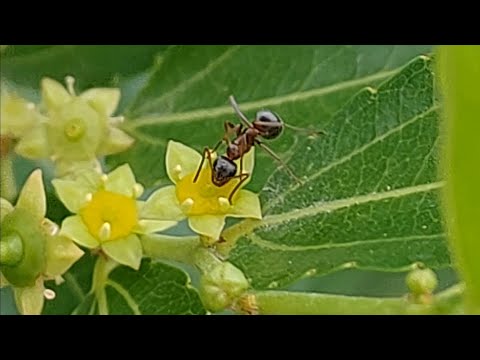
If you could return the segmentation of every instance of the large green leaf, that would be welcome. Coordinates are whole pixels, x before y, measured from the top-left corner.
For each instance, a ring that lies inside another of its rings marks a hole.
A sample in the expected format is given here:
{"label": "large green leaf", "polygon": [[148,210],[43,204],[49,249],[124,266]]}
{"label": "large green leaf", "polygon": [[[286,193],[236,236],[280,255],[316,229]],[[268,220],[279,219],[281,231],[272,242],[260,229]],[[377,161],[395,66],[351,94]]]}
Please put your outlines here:
{"label": "large green leaf", "polygon": [[[148,186],[166,181],[164,165],[165,146],[169,139],[181,141],[201,151],[204,146],[212,146],[223,136],[223,121],[236,120],[232,109],[228,103],[228,96],[233,93],[245,112],[251,118],[258,109],[269,107],[279,112],[285,121],[295,125],[322,127],[344,102],[362,87],[375,84],[397,72],[398,68],[416,55],[429,51],[430,47],[425,46],[179,46],[169,48],[164,54],[163,60],[152,74],[147,84],[139,94],[126,113],[127,119],[124,129],[137,139],[136,144],[127,152],[110,157],[107,162],[112,167],[126,161],[131,164],[140,181]],[[257,167],[263,171],[256,171],[249,188],[260,190],[268,176],[277,166],[269,157],[259,151],[257,157]],[[293,155],[292,149],[299,139],[293,132],[288,131],[272,145],[280,156],[287,157]]]}
{"label": "large green leaf", "polygon": [[[108,309],[110,314],[206,314],[197,292],[190,284],[189,276],[183,270],[160,262],[154,262],[150,260],[144,260],[139,270],[135,271],[124,266],[120,266],[111,273],[107,282],[106,289]],[[97,314],[97,303],[94,294],[90,292],[93,267],[95,258],[86,254],[65,276],[65,282],[57,286],[52,282],[47,282],[46,286],[53,289],[56,293],[56,299],[45,302],[44,314]]]}
{"label": "large green leaf", "polygon": [[[227,230],[224,235],[228,242],[227,248],[236,243],[229,259],[247,273],[256,288],[283,286],[301,277],[324,273],[348,267],[356,267],[390,271],[403,269],[417,261],[434,268],[447,266],[450,261],[438,205],[438,193],[443,184],[437,175],[439,124],[431,59],[423,55],[413,61],[398,74],[377,88],[365,88],[336,113],[326,127],[327,136],[299,145],[289,163],[295,173],[302,177],[304,185],[297,185],[284,171],[276,171],[269,179],[262,193],[262,202],[265,216],[262,221],[246,220]],[[314,106],[315,99],[311,99],[307,107]]]}
{"label": "large green leaf", "polygon": [[148,315],[171,314],[187,314],[196,315],[205,314],[205,310],[195,289],[191,286],[188,275],[183,271],[175,267],[159,262],[154,262],[150,260],[144,260],[138,272],[126,267],[121,267],[113,271],[108,282],[107,293],[108,306],[110,314],[143,314]]}

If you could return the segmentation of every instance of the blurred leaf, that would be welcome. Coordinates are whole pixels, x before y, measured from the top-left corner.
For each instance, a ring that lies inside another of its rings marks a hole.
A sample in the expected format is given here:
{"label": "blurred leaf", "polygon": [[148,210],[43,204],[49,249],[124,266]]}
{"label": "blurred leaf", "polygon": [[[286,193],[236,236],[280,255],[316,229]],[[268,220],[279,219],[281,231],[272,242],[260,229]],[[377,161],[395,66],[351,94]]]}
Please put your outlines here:
{"label": "blurred leaf", "polygon": [[329,135],[302,143],[295,151],[303,156],[294,156],[289,163],[295,173],[303,178],[303,185],[298,185],[283,171],[274,172],[262,191],[263,221],[245,220],[224,232],[224,237],[231,245],[239,239],[229,257],[231,261],[245,271],[256,288],[272,288],[286,285],[302,277],[325,273],[349,267],[389,271],[403,270],[414,262],[421,262],[427,266],[435,268],[448,266],[450,260],[438,205],[438,193],[443,184],[437,174],[439,125],[437,107],[433,92],[432,60],[424,55],[414,60],[399,73],[381,85],[378,89],[368,88],[361,91],[336,113],[325,128]]}
{"label": "blurred leaf", "polygon": [[193,315],[206,314],[197,292],[190,284],[190,279],[184,271],[166,264],[149,260],[144,260],[138,272],[126,267],[120,267],[112,272],[107,289],[107,297],[110,314],[143,314],[147,315],[170,314],[189,314]]}
{"label": "blurred leaf", "polygon": [[[263,107],[270,107],[279,113],[285,121],[294,125],[321,128],[346,100],[364,86],[375,84],[397,72],[399,67],[416,55],[430,51],[430,46],[179,46],[167,49],[161,64],[152,73],[146,85],[126,112],[127,120],[123,128],[138,140],[129,151],[108,158],[107,163],[112,167],[128,161],[142,183],[148,187],[166,180],[164,165],[165,146],[169,139],[180,141],[201,151],[204,146],[212,146],[223,136],[223,122],[229,120],[238,121],[228,103],[228,96],[233,93],[242,108],[250,118]],[[277,166],[268,156],[259,151],[257,157],[257,167],[263,170],[255,172],[249,187],[255,190],[260,190],[268,176]],[[283,159],[292,155],[299,140],[298,135],[288,130],[272,146]]]}
{"label": "blurred leaf", "polygon": [[141,86],[154,62],[167,46],[163,45],[147,46],[117,45],[59,45],[51,46],[37,45],[29,46],[19,45],[17,46],[8,46],[2,56],[2,66],[1,77],[12,86],[33,100],[39,101],[40,80],[47,76],[55,79],[63,83],[65,76],[70,75],[74,76],[76,80],[75,86],[78,92],[88,88],[101,86],[114,87],[120,86],[122,90],[121,109],[129,100],[130,96]]}
{"label": "blurred leaf", "polygon": [[451,236],[450,238],[460,276],[464,279],[466,286],[466,300],[471,312],[480,314],[480,263],[478,259],[480,252],[480,228],[479,224],[480,194],[480,169],[479,165],[480,143],[479,139],[480,129],[480,46],[441,46],[439,53],[439,70],[445,104],[445,131],[447,139],[442,167],[446,177],[447,183],[445,191],[445,210]]}

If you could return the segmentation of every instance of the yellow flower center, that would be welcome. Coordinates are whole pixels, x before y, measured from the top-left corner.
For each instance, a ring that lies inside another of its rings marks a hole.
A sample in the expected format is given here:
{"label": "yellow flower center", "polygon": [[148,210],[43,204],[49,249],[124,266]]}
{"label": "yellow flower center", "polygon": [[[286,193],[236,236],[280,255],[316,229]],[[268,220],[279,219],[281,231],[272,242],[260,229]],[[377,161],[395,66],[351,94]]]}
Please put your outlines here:
{"label": "yellow flower center", "polygon": [[73,118],[66,122],[66,123],[64,127],[64,132],[65,134],[69,140],[77,140],[82,137],[85,131],[85,125],[83,120],[78,118]]}
{"label": "yellow flower center", "polygon": [[[238,179],[232,179],[226,184],[220,187],[213,184],[211,180],[211,168],[207,166],[201,170],[201,172],[195,184],[193,181],[195,173],[188,174],[178,181],[176,185],[176,194],[183,211],[188,215],[209,215],[224,214],[228,212],[230,208],[228,198],[239,181]],[[239,190],[237,190],[233,197],[232,202],[237,195]]]}
{"label": "yellow flower center", "polygon": [[90,233],[95,237],[101,241],[113,240],[124,237],[130,234],[138,221],[137,208],[135,199],[119,194],[103,190],[94,193],[91,199],[84,208],[80,210],[80,214]]}

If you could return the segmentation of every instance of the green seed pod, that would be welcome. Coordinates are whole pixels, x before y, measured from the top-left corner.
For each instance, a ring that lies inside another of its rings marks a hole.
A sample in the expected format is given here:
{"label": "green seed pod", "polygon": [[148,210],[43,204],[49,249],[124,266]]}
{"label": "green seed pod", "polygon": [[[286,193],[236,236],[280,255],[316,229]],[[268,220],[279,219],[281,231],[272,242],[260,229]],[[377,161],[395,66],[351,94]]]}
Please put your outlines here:
{"label": "green seed pod", "polygon": [[231,305],[233,301],[245,292],[248,288],[249,284],[242,271],[241,271],[229,262],[225,262],[218,265],[210,272],[202,276],[200,284],[200,295],[205,306],[209,310],[214,312],[223,310]]}
{"label": "green seed pod", "polygon": [[2,250],[9,249],[2,257],[1,266],[2,273],[9,283],[16,287],[26,287],[33,286],[36,280],[43,272],[46,266],[45,235],[36,219],[26,210],[22,208],[16,208],[4,217],[1,225],[0,240],[2,243]]}
{"label": "green seed pod", "polygon": [[415,269],[408,274],[406,278],[406,283],[410,291],[414,296],[421,295],[425,295],[432,294],[438,284],[437,275],[430,269]]}

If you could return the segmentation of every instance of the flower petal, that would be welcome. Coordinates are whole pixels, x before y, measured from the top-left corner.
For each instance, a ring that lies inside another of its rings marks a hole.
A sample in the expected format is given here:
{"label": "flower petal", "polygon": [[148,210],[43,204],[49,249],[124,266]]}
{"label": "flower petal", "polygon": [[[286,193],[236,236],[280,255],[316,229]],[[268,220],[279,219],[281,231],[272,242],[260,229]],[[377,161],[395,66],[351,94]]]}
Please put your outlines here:
{"label": "flower petal", "polygon": [[84,179],[87,173],[89,177],[93,177],[90,175],[95,175],[99,185],[100,176],[102,171],[100,162],[95,158],[83,160],[78,160],[74,161],[67,159],[59,158],[55,160],[55,176],[59,178],[75,180],[80,179]]}
{"label": "flower petal", "polygon": [[15,152],[24,157],[31,159],[36,159],[45,158],[50,155],[50,147],[48,143],[46,129],[44,124],[39,124],[23,135],[15,147]]}
{"label": "flower petal", "polygon": [[0,222],[3,220],[4,216],[11,212],[14,208],[11,203],[7,200],[3,198],[0,198]]}
{"label": "flower petal", "polygon": [[97,150],[97,155],[101,155],[103,156],[112,154],[124,151],[128,148],[133,144],[135,140],[123,131],[119,129],[114,127],[109,127],[109,134],[107,138],[102,141]]}
{"label": "flower petal", "polygon": [[9,283],[0,271],[0,288],[6,287],[10,285]]}
{"label": "flower petal", "polygon": [[83,92],[79,97],[86,100],[97,110],[108,116],[112,115],[117,107],[121,96],[120,89],[116,88],[93,88]]}
{"label": "flower petal", "polygon": [[182,211],[176,195],[175,185],[171,185],[159,189],[152,194],[145,202],[141,210],[140,215],[141,218],[161,220],[169,220],[178,221],[183,220],[186,216]]}
{"label": "flower petal", "polygon": [[70,101],[72,97],[68,92],[63,85],[56,81],[52,79],[48,78],[43,78],[41,82],[42,94],[42,99],[45,103],[47,107],[50,110],[60,106]]}
{"label": "flower petal", "polygon": [[195,216],[189,216],[188,220],[190,228],[195,232],[213,239],[219,239],[221,233],[223,229],[225,222],[225,215],[197,215]]}
{"label": "flower petal", "polygon": [[95,248],[99,246],[98,240],[90,234],[86,226],[83,222],[80,216],[74,215],[67,218],[63,220],[61,228],[59,234],[67,237],[71,239],[80,245],[89,248]]}
{"label": "flower petal", "polygon": [[76,213],[86,204],[87,200],[87,194],[92,192],[91,187],[87,186],[79,181],[56,179],[52,180],[52,184],[56,192],[58,197],[70,212]]}
{"label": "flower petal", "polygon": [[145,220],[140,220],[137,225],[134,229],[135,232],[141,234],[145,234],[154,233],[160,231],[165,230],[174,226],[178,224],[178,222],[176,221],[158,220],[147,220],[143,219]]}
{"label": "flower petal", "polygon": [[41,169],[35,169],[28,178],[23,187],[18,198],[16,205],[18,208],[22,208],[28,211],[33,215],[40,220],[44,218],[46,214],[46,198],[42,176],[42,172]]}
{"label": "flower petal", "polygon": [[249,218],[262,219],[262,215],[260,201],[258,195],[250,191],[246,190],[240,190],[237,197],[235,199],[232,207],[227,215],[227,216],[234,217]]}
{"label": "flower petal", "polygon": [[[255,147],[252,147],[251,150],[246,153],[243,158],[243,172],[252,175],[253,173],[254,166],[255,162]],[[247,180],[241,185],[243,185],[242,187],[250,181],[251,177],[250,175]],[[238,169],[240,169],[240,159],[239,159],[235,161],[237,164]]]}
{"label": "flower petal", "polygon": [[196,171],[203,157],[195,150],[179,142],[170,140],[167,145],[166,156],[166,171],[171,181],[175,183],[183,177]]}
{"label": "flower petal", "polygon": [[65,273],[84,253],[71,239],[63,236],[48,236],[46,243],[46,253],[47,257],[45,274],[52,277],[59,276]]}
{"label": "flower petal", "polygon": [[135,235],[131,234],[124,238],[108,241],[102,244],[102,250],[111,258],[121,264],[126,265],[136,270],[139,269],[143,253],[143,250],[139,238]]}
{"label": "flower petal", "polygon": [[20,97],[17,94],[4,91],[2,87],[1,91],[0,112],[0,134],[8,135],[17,138],[21,137],[30,129],[35,125],[41,116],[36,110],[34,104],[27,101],[27,100]]}
{"label": "flower petal", "polygon": [[124,195],[130,197],[134,196],[134,192],[133,188],[136,183],[135,177],[129,165],[130,164],[123,164],[108,174],[107,180],[105,182],[105,189],[108,191]]}
{"label": "flower petal", "polygon": [[43,309],[44,301],[44,297],[43,293],[45,289],[43,284],[43,280],[40,276],[35,285],[31,287],[27,287],[19,288],[14,287],[14,295],[17,308],[20,313],[24,315],[40,315]]}

